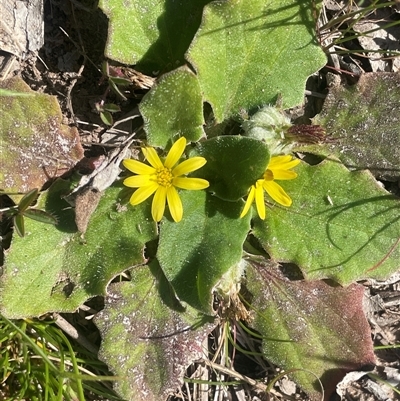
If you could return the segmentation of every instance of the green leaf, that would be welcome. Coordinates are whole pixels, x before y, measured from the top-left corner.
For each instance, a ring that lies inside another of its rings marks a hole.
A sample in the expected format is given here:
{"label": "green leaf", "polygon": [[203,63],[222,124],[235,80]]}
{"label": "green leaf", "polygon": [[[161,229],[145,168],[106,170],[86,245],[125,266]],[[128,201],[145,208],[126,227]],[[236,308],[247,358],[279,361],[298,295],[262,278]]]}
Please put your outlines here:
{"label": "green leaf", "polygon": [[211,0],[194,0],[182,2],[151,0],[127,0],[123,2],[119,0],[99,0],[99,6],[109,18],[109,30],[105,53],[107,57],[128,65],[136,65],[137,69],[148,74],[170,71],[184,63],[184,54],[200,24],[203,6]]}
{"label": "green leaf", "polygon": [[119,86],[126,87],[132,84],[132,83],[129,79],[125,78],[117,77],[109,77],[109,82],[115,85]]}
{"label": "green leaf", "polygon": [[297,264],[308,279],[317,279],[330,278],[342,284],[347,284],[367,277],[384,278],[398,270],[400,257],[400,220],[399,216],[400,200],[380,187],[371,174],[365,171],[351,172],[338,162],[326,160],[319,165],[311,166],[303,163],[296,167],[298,178],[290,181],[281,181],[282,186],[293,199],[293,205],[289,208],[273,206],[268,210],[265,222],[255,218],[254,233],[270,256],[277,261],[291,262]]}
{"label": "green leaf", "polygon": [[321,387],[316,378],[321,379],[327,400],[334,391],[336,384],[341,380],[346,372],[374,365],[375,360],[369,325],[363,313],[363,304],[364,286],[354,284],[347,288],[329,285],[322,281],[288,281],[276,267],[269,266],[261,260],[253,259],[246,270],[247,283],[246,288],[250,293],[253,301],[251,307],[254,311],[254,320],[249,324],[263,336],[262,352],[266,359],[278,365],[284,370],[299,369],[289,374],[308,394],[312,400],[321,400]]}
{"label": "green leaf", "polygon": [[[118,87],[116,82],[114,82],[114,79],[109,79],[109,84],[111,89],[113,90],[115,94],[119,96],[125,101],[127,100],[127,97],[120,91],[119,87]],[[121,86],[123,86],[122,84]]]}
{"label": "green leaf", "polygon": [[314,32],[316,22],[313,17],[316,5],[321,2],[290,0],[275,1],[255,0],[237,0],[235,1],[214,1],[205,7],[202,23],[187,54],[187,58],[194,67],[198,75],[205,100],[212,105],[218,123],[232,115],[239,113],[241,109],[253,109],[262,105],[276,102],[278,95],[282,95],[283,107],[287,108],[300,104],[303,100],[306,78],[326,64],[326,57],[317,42]]}
{"label": "green leaf", "polygon": [[69,192],[68,182],[57,180],[50,189],[41,195],[38,201],[38,207],[59,217],[57,226],[49,225],[29,219],[25,220],[25,230],[26,234],[24,238],[14,237],[5,260],[4,272],[0,279],[1,294],[0,307],[2,313],[10,318],[25,318],[29,316],[39,316],[50,311],[71,312],[88,299],[97,295],[104,295],[106,287],[111,279],[128,268],[144,262],[143,252],[146,243],[156,237],[156,226],[150,217],[150,212],[144,204],[133,208],[119,205],[120,188],[115,185],[107,189],[91,218],[85,237],[78,233],[74,221],[74,210],[61,198]]}
{"label": "green leaf", "polygon": [[110,126],[113,124],[113,119],[112,114],[108,111],[100,111],[100,117],[103,123]]}
{"label": "green leaf", "polygon": [[183,136],[189,141],[198,141],[204,134],[202,126],[204,124],[202,99],[199,84],[195,75],[186,67],[183,67],[164,75],[158,82],[144,97],[140,105],[140,111],[143,116],[149,144],[153,146],[158,146],[164,148],[173,140]]}
{"label": "green leaf", "polygon": [[201,311],[208,314],[212,313],[212,291],[226,272],[240,261],[242,253],[242,247],[250,227],[250,215],[240,220],[239,217],[244,202],[226,202],[212,196],[204,191],[184,191],[181,195],[184,211],[183,220],[178,223],[165,219],[161,222],[159,244],[157,254],[157,258],[167,278],[171,283],[180,300]]}
{"label": "green leaf", "polygon": [[33,93],[27,93],[10,90],[6,89],[0,88],[0,96],[4,96],[19,97],[30,97],[36,95]]}
{"label": "green leaf", "polygon": [[62,124],[62,115],[56,97],[41,93],[34,93],[21,78],[16,77],[0,82],[0,87],[10,90],[28,94],[33,96],[0,96],[0,118],[1,122],[0,137],[0,153],[1,157],[0,188],[12,192],[27,192],[34,188],[41,188],[49,179],[63,174],[72,167],[83,157],[83,149],[80,143],[79,136],[77,129]]}
{"label": "green leaf", "polygon": [[237,201],[248,193],[249,188],[263,175],[269,162],[270,156],[267,145],[260,141],[252,138],[228,135],[210,139],[199,144],[190,155],[205,157],[207,161],[206,165],[198,172],[191,174],[208,180],[210,184],[210,191],[214,192],[216,196],[229,201]]}
{"label": "green leaf", "polygon": [[58,222],[57,218],[51,214],[42,210],[36,209],[27,209],[23,214],[24,216],[40,222],[43,223],[56,225]]}
{"label": "green leaf", "polygon": [[24,237],[25,235],[25,225],[24,216],[21,214],[15,214],[17,215],[13,216],[13,220],[14,228],[19,237]]}
{"label": "green leaf", "polygon": [[[392,88],[400,87],[400,75],[396,73],[386,73],[380,72],[363,74],[356,85],[349,87],[340,86],[332,88],[324,103],[324,107],[316,122],[326,127],[327,132],[336,140],[326,145],[323,153],[337,156],[344,164],[357,169],[368,169],[375,175],[391,181],[399,180],[400,174],[400,140],[398,115],[394,111],[400,109],[400,93]],[[317,153],[321,153],[321,149],[314,149]]]}
{"label": "green leaf", "polygon": [[120,106],[117,105],[112,103],[105,103],[103,107],[104,110],[107,111],[111,113],[120,112],[121,110]]}
{"label": "green leaf", "polygon": [[38,194],[38,189],[36,188],[34,189],[33,189],[24,195],[18,204],[18,209],[20,212],[24,212],[34,201],[36,198]]}
{"label": "green leaf", "polygon": [[173,392],[182,385],[185,371],[188,365],[195,360],[204,357],[203,342],[214,326],[211,319],[203,317],[190,308],[182,308],[157,263],[150,266],[140,266],[131,270],[131,281],[112,284],[105,299],[105,307],[94,319],[101,333],[102,343],[99,356],[120,379],[116,383],[116,391],[126,399],[138,401],[158,401],[167,399],[169,392]]}

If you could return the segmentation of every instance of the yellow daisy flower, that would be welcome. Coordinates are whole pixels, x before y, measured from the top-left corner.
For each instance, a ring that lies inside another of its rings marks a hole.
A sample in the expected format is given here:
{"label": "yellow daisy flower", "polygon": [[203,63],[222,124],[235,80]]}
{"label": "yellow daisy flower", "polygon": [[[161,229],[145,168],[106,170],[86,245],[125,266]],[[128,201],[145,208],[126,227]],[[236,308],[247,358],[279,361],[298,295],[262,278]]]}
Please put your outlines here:
{"label": "yellow daisy flower", "polygon": [[290,180],[297,177],[297,173],[289,170],[299,164],[301,160],[294,159],[289,155],[272,157],[262,178],[258,180],[255,184],[251,186],[246,202],[245,206],[240,216],[242,219],[248,212],[255,198],[258,215],[261,219],[265,220],[265,216],[264,189],[272,199],[283,206],[289,207],[292,203],[291,199],[280,185],[273,180]]}
{"label": "yellow daisy flower", "polygon": [[148,147],[142,149],[144,155],[151,166],[133,159],[127,159],[123,160],[123,165],[130,171],[138,175],[126,178],[123,183],[126,187],[138,188],[133,194],[130,199],[131,205],[137,205],[145,200],[154,194],[151,211],[153,219],[158,223],[164,214],[166,202],[168,203],[169,209],[172,217],[175,222],[181,221],[183,214],[183,209],[181,201],[176,188],[192,190],[199,190],[207,188],[209,185],[208,181],[200,178],[190,178],[183,176],[200,168],[206,163],[206,159],[202,157],[194,157],[186,160],[175,166],[181,157],[186,147],[186,139],[182,137],[174,143],[163,163],[154,148]]}

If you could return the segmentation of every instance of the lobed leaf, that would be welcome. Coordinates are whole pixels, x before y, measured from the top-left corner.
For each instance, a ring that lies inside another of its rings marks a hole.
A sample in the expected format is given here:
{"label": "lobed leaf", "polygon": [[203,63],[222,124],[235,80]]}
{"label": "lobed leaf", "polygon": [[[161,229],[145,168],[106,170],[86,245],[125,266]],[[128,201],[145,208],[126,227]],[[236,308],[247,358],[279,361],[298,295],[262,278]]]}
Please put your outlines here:
{"label": "lobed leaf", "polygon": [[326,62],[326,58],[316,40],[314,31],[316,22],[312,16],[320,2],[291,0],[274,1],[256,0],[238,0],[234,1],[213,1],[204,8],[202,23],[187,53],[186,57],[196,70],[205,101],[211,103],[217,123],[244,110],[254,109],[262,105],[276,102],[279,95],[282,97],[283,107],[287,108],[300,104],[303,100],[305,83],[308,76],[321,68]]}
{"label": "lobed leaf", "polygon": [[244,202],[225,202],[203,191],[186,191],[181,193],[184,212],[182,221],[178,223],[165,219],[161,222],[159,244],[157,254],[157,258],[167,278],[176,292],[180,300],[201,311],[208,314],[212,314],[212,292],[224,274],[240,261],[241,257],[243,244],[249,230],[250,217],[238,219]]}
{"label": "lobed leaf", "polygon": [[183,308],[156,262],[150,266],[139,266],[131,270],[131,281],[112,284],[105,299],[105,308],[96,316],[95,321],[102,335],[102,343],[99,356],[120,379],[116,383],[116,389],[120,395],[127,399],[142,401],[157,401],[166,399],[169,393],[173,392],[183,384],[183,377],[187,366],[195,360],[203,357],[208,353],[203,348],[203,343],[214,326],[212,318],[203,317],[191,308]]}
{"label": "lobed leaf", "polygon": [[0,95],[0,114],[1,118],[0,137],[0,150],[2,166],[0,173],[0,188],[12,192],[28,192],[32,189],[42,187],[48,180],[64,173],[76,164],[83,156],[83,149],[81,145],[77,129],[62,124],[62,115],[56,97],[33,92],[25,82],[20,77],[15,77],[0,83],[1,88],[28,94],[33,96],[14,96]]}
{"label": "lobed leaf", "polygon": [[[324,108],[315,121],[326,127],[327,132],[331,134],[335,140],[324,146],[324,153],[334,155],[350,168],[357,169],[368,169],[375,175],[391,181],[397,180],[400,176],[400,148],[399,119],[398,115],[394,110],[400,109],[400,94],[393,88],[400,87],[400,75],[396,73],[388,73],[380,72],[363,74],[356,85],[349,87],[340,86],[332,88],[324,104]],[[314,149],[317,153],[321,153],[321,149]]]}
{"label": "lobed leaf", "polygon": [[265,221],[254,219],[254,234],[271,257],[277,261],[294,263],[298,265],[307,279],[317,279],[330,278],[341,284],[347,285],[357,280],[373,277],[383,279],[399,269],[400,253],[399,239],[400,235],[399,199],[381,188],[371,174],[365,171],[351,172],[336,161],[326,160],[313,167],[302,162],[296,169],[298,176],[295,180],[280,182],[293,200],[293,205],[289,208],[283,208],[275,205],[269,210]]}
{"label": "lobed leaf", "polygon": [[332,286],[322,281],[291,281],[284,277],[280,271],[261,261],[253,259],[249,264],[246,272],[247,280],[247,288],[253,299],[251,308],[255,310],[254,319],[249,325],[263,335],[262,352],[265,357],[285,370],[295,369],[290,375],[308,394],[312,400],[321,400],[322,390],[317,378],[321,380],[325,393],[325,400],[334,392],[336,385],[348,371],[374,366],[375,359],[369,325],[363,313],[363,302],[364,286],[354,284],[346,288]]}
{"label": "lobed leaf", "polygon": [[210,139],[201,143],[191,152],[191,156],[203,156],[207,161],[206,165],[197,173],[195,171],[194,175],[208,180],[210,184],[210,190],[217,196],[222,199],[230,201],[237,201],[247,194],[251,185],[254,185],[257,179],[261,178],[269,162],[270,156],[268,148],[266,144],[258,140],[252,138],[226,135]]}
{"label": "lobed leaf", "polygon": [[184,54],[200,24],[202,9],[211,0],[194,0],[182,2],[151,0],[127,0],[123,2],[119,0],[99,0],[99,6],[110,19],[108,37],[105,52],[107,57],[128,65],[136,64],[136,68],[143,72],[153,75],[162,72],[170,71],[184,63]]}
{"label": "lobed leaf", "polygon": [[139,107],[140,111],[143,116],[145,129],[147,133],[147,138],[150,145],[164,148],[171,145],[173,140],[183,136],[189,141],[198,141],[204,134],[202,126],[204,124],[202,99],[199,84],[195,75],[187,67],[183,67],[164,75],[157,83],[144,97]]}
{"label": "lobed leaf", "polygon": [[37,207],[58,217],[57,226],[45,224],[35,220],[25,219],[25,238],[14,236],[11,246],[7,253],[2,275],[0,279],[1,296],[0,301],[0,310],[4,315],[14,319],[41,315],[51,311],[66,312],[73,312],[86,300],[97,295],[104,295],[106,287],[111,279],[130,267],[144,262],[143,255],[145,244],[156,237],[156,225],[149,217],[150,211],[143,205],[132,208],[123,207],[118,204],[120,189],[117,185],[109,188],[104,194],[91,218],[85,237],[78,233],[74,221],[74,212],[61,197],[69,192],[69,186],[67,182],[58,179],[51,188],[40,196]]}

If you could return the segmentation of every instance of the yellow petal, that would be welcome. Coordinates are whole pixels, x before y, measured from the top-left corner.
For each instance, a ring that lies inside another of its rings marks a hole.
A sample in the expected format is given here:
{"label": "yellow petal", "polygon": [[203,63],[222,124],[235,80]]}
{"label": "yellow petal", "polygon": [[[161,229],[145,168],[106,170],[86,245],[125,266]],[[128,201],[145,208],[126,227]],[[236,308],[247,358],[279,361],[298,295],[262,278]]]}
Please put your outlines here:
{"label": "yellow petal", "polygon": [[270,196],[270,197],[278,203],[282,205],[287,207],[291,206],[292,202],[291,198],[290,198],[280,185],[273,181],[264,181],[263,186],[266,191]]}
{"label": "yellow petal", "polygon": [[263,184],[263,180],[258,180],[256,184],[255,194],[256,206],[259,217],[264,221],[266,213],[265,208],[264,195]]}
{"label": "yellow petal", "polygon": [[134,192],[130,199],[130,203],[134,206],[139,204],[144,201],[148,198],[156,191],[158,187],[158,186],[157,182],[153,184],[145,187],[141,187]]}
{"label": "yellow petal", "polygon": [[275,169],[277,170],[273,170],[273,175],[274,179],[279,180],[288,180],[295,179],[298,175],[294,171]]}
{"label": "yellow petal", "polygon": [[285,156],[280,156],[272,157],[268,166],[268,170],[269,169],[273,171],[276,169],[284,170],[288,170],[296,166],[300,163],[300,160],[295,158],[291,158],[293,157],[289,155]]}
{"label": "yellow petal", "polygon": [[155,173],[155,169],[154,168],[139,161],[132,159],[124,159],[123,162],[124,167],[128,169],[130,171],[136,174],[145,174],[147,175]]}
{"label": "yellow petal", "polygon": [[135,175],[137,176],[132,176],[127,178],[123,181],[123,185],[133,188],[137,188],[150,185],[155,181],[151,181],[151,175]]}
{"label": "yellow petal", "polygon": [[152,205],[152,209],[151,211],[154,221],[159,222],[162,218],[164,214],[165,209],[166,199],[167,188],[163,186],[158,186],[158,188],[153,199]]}
{"label": "yellow petal", "polygon": [[181,137],[174,143],[169,152],[165,160],[164,166],[168,168],[172,169],[179,160],[181,157],[185,149],[186,145],[186,138],[182,137]]}
{"label": "yellow petal", "polygon": [[163,165],[155,149],[151,147],[145,147],[147,148],[142,148],[142,151],[145,156],[145,157],[154,168],[157,169],[163,168]]}
{"label": "yellow petal", "polygon": [[291,169],[295,167],[302,162],[300,161],[302,160],[298,159],[295,158],[289,162],[285,163],[282,163],[280,167],[279,165],[279,169],[287,170]]}
{"label": "yellow petal", "polygon": [[209,182],[206,180],[198,178],[176,177],[172,180],[172,184],[176,187],[183,189],[192,190],[200,190],[209,187]]}
{"label": "yellow petal", "polygon": [[172,217],[175,222],[178,222],[182,220],[183,214],[183,207],[178,193],[176,189],[172,186],[167,189],[167,200],[169,207],[170,212]]}
{"label": "yellow petal", "polygon": [[283,155],[279,156],[275,156],[271,157],[268,166],[268,168],[278,165],[289,162],[292,160],[292,156],[290,155]]}
{"label": "yellow petal", "polygon": [[253,202],[255,195],[255,185],[251,186],[247,199],[243,210],[240,216],[240,218],[243,218],[248,212]]}
{"label": "yellow petal", "polygon": [[196,170],[202,167],[207,162],[205,158],[201,157],[194,157],[184,161],[177,166],[172,170],[172,173],[175,177],[187,174]]}

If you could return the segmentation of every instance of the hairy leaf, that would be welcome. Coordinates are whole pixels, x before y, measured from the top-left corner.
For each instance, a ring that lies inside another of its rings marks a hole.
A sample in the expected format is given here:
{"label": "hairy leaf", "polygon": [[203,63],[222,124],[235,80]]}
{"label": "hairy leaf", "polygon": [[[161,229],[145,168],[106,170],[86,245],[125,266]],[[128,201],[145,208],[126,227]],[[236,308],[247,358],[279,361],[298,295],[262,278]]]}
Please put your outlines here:
{"label": "hairy leaf", "polygon": [[107,57],[129,65],[136,64],[136,68],[143,72],[154,75],[163,72],[170,71],[184,63],[184,54],[200,24],[202,9],[210,0],[194,0],[182,2],[150,0],[99,0],[99,6],[110,20],[108,38],[105,53]]}
{"label": "hairy leaf", "polygon": [[[355,169],[368,169],[376,176],[391,180],[397,180],[400,176],[400,140],[399,127],[400,123],[399,116],[395,110],[400,110],[400,93],[394,89],[400,87],[400,74],[379,72],[362,75],[356,85],[349,87],[340,86],[331,89],[321,114],[316,121],[325,127],[334,140],[325,146],[324,154],[335,154],[347,167]],[[322,149],[313,149],[320,154]]]}
{"label": "hairy leaf", "polygon": [[305,82],[308,76],[325,65],[326,59],[315,38],[314,30],[316,22],[313,17],[313,11],[319,2],[308,0],[304,1],[292,0],[273,1],[257,0],[237,0],[235,1],[214,1],[205,7],[202,23],[187,54],[187,58],[194,67],[198,75],[205,100],[211,104],[217,121],[220,122],[232,115],[238,114],[241,109],[253,109],[268,103],[275,103],[280,94],[282,97],[283,107],[287,108],[301,103],[303,99]]}
{"label": "hairy leaf", "polygon": [[153,146],[165,147],[172,144],[172,141],[184,136],[189,141],[198,141],[204,134],[202,126],[204,124],[202,100],[199,84],[197,78],[188,68],[183,67],[164,75],[160,80],[144,98],[140,104],[140,111],[143,116],[149,144]]}
{"label": "hairy leaf", "polygon": [[72,128],[62,124],[62,117],[60,108],[55,97],[40,93],[34,93],[20,77],[15,77],[0,83],[0,87],[19,92],[33,95],[31,96],[14,96],[0,95],[0,153],[1,157],[0,188],[12,192],[27,192],[35,188],[41,188],[45,182],[64,173],[76,164],[83,156],[83,151],[76,128]]}
{"label": "hairy leaf", "polygon": [[289,209],[274,205],[268,211],[265,222],[255,218],[254,233],[268,253],[275,261],[293,262],[300,267],[306,278],[311,279],[330,278],[342,284],[347,284],[367,277],[384,278],[398,270],[400,258],[400,203],[398,199],[380,187],[371,174],[365,171],[351,172],[338,162],[326,160],[318,165],[312,166],[303,163],[295,168],[299,176],[293,180],[279,182],[293,199],[293,204]]}
{"label": "hairy leaf", "polygon": [[174,391],[182,385],[185,371],[188,365],[197,359],[206,356],[207,350],[203,349],[203,343],[209,332],[213,329],[212,318],[203,317],[191,308],[183,308],[175,296],[159,267],[156,263],[151,266],[140,266],[131,270],[131,281],[112,284],[109,289],[105,307],[95,318],[103,339],[99,356],[120,379],[116,383],[116,389],[120,395],[127,399],[138,401],[158,401],[166,399],[168,394]]}
{"label": "hairy leaf", "polygon": [[167,278],[171,283],[181,301],[208,314],[212,313],[212,293],[214,288],[228,270],[239,262],[241,258],[243,244],[249,229],[250,217],[239,219],[240,212],[244,202],[225,202],[202,191],[185,191],[181,195],[184,211],[183,219],[178,224],[166,219],[163,220],[160,229],[160,237],[157,258]]}
{"label": "hairy leaf", "polygon": [[269,151],[266,144],[258,140],[251,138],[236,136],[229,136],[227,135],[214,138],[200,143],[190,155],[200,156],[204,157],[207,161],[206,165],[198,172],[193,174],[208,180],[210,184],[210,191],[214,192],[219,198],[230,201],[236,201],[246,195],[251,185],[254,185],[257,179],[261,178],[268,164],[270,157]]}
{"label": "hairy leaf", "polygon": [[290,375],[308,394],[312,400],[321,400],[321,387],[317,379],[321,379],[327,400],[333,392],[337,383],[342,379],[347,371],[373,366],[375,360],[369,325],[363,313],[362,304],[364,289],[361,285],[354,284],[347,288],[329,285],[322,281],[289,281],[279,270],[255,259],[249,263],[247,271],[247,289],[253,297],[251,308],[254,309],[254,319],[250,325],[260,333],[263,339],[262,348],[263,355],[269,360],[286,370],[295,369]]}
{"label": "hairy leaf", "polygon": [[40,196],[37,207],[58,216],[57,226],[45,224],[31,219],[25,219],[25,238],[14,237],[6,257],[3,274],[0,280],[1,293],[0,306],[2,313],[10,318],[25,318],[29,316],[39,316],[51,311],[71,312],[88,299],[97,295],[104,295],[109,281],[118,274],[130,267],[144,262],[143,254],[145,243],[155,238],[156,230],[155,223],[148,218],[150,212],[144,204],[134,208],[118,205],[120,188],[117,186],[110,187],[105,193],[92,217],[84,238],[78,231],[74,222],[74,212],[62,198],[69,190],[68,183],[58,179],[51,188]]}

